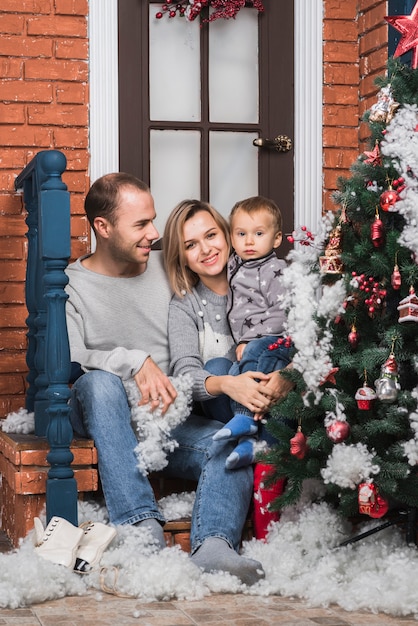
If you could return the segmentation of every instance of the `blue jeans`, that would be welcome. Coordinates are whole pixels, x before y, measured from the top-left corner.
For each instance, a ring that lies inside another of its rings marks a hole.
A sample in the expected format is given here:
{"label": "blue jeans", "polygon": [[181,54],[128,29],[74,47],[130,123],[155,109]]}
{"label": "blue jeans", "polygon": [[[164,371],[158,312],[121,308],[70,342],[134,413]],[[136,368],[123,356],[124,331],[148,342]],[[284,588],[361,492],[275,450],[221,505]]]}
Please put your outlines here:
{"label": "blue jeans", "polygon": [[[272,350],[268,350],[269,346],[277,341],[277,336],[264,336],[264,337],[252,340],[246,345],[241,361],[233,363],[228,373],[235,376],[247,371],[255,371],[262,372],[266,374],[283,369],[291,362],[290,349],[282,345]],[[270,446],[277,441],[268,431],[265,425],[260,423],[259,430],[259,439],[266,441]],[[253,417],[253,413],[246,407],[232,400],[231,401],[233,415],[239,413]]]}
{"label": "blue jeans", "polygon": [[[226,424],[233,416],[230,399],[226,394],[221,394],[201,403],[202,409],[206,417]],[[227,375],[232,365],[232,361],[224,357],[218,357],[211,359],[205,364],[204,369],[214,375],[217,376]]]}
{"label": "blue jeans", "polygon": [[[130,411],[125,390],[119,377],[99,369],[82,375],[73,385],[72,390],[70,417],[75,433],[94,439],[98,454],[98,465],[103,491],[110,520],[114,524],[132,524],[150,518],[154,518],[164,523],[164,518],[159,510],[148,478],[139,471],[135,451],[137,440],[131,425]],[[232,472],[225,469],[226,458],[234,448],[234,443],[218,446],[211,437],[223,425],[218,422],[190,414],[185,422],[173,430],[172,435],[180,446],[168,456],[169,463],[164,474],[198,481],[191,528],[191,548],[194,553],[207,537],[219,537],[226,540],[231,547],[238,550],[252,495],[253,473],[250,466]]]}

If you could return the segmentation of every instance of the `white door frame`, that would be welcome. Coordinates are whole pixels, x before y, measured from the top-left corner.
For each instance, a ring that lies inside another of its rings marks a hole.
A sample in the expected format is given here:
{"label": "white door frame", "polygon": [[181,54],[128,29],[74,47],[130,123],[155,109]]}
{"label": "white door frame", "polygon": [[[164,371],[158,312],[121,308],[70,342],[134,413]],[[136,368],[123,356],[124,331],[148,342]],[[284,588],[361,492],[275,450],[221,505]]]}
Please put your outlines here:
{"label": "white door frame", "polygon": [[[295,226],[304,225],[315,232],[322,214],[322,95],[323,74],[322,43],[323,0],[294,0],[295,10],[295,48],[294,52],[295,82],[295,133],[294,137],[295,205]],[[89,124],[90,176],[92,182],[103,174],[119,170],[118,103],[118,49],[117,0],[89,0],[90,82],[90,120]]]}

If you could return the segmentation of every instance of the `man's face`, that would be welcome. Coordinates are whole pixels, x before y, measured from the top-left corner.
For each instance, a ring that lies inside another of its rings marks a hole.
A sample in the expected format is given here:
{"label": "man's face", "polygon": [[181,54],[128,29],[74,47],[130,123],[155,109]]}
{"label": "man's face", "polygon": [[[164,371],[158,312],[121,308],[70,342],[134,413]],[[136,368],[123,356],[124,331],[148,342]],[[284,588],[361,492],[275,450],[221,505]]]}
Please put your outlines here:
{"label": "man's face", "polygon": [[125,187],[120,192],[120,200],[116,215],[116,221],[114,225],[108,223],[108,249],[114,261],[125,264],[146,265],[148,261],[152,242],[158,238],[159,234],[152,222],[156,216],[153,198],[149,193],[138,190],[133,187]]}

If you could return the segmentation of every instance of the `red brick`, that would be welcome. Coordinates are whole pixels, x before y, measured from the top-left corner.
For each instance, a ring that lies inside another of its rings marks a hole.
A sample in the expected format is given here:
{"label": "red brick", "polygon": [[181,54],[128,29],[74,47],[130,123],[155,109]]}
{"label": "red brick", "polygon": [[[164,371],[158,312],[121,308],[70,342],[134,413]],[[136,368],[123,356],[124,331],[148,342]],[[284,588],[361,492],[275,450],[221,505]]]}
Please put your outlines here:
{"label": "red brick", "polygon": [[[3,220],[3,217],[7,217],[10,215],[21,215],[23,210],[22,207],[22,199],[19,193],[11,195],[9,192],[8,195],[0,195],[0,220]],[[0,231],[1,233],[1,226]]]}
{"label": "red brick", "polygon": [[1,37],[0,50],[1,55],[6,55],[14,57],[19,56],[29,56],[36,57],[43,56],[48,57],[52,56],[53,48],[53,39],[43,38],[31,38],[11,35]]}
{"label": "red brick", "polygon": [[8,395],[0,396],[0,417],[4,418],[12,412],[15,412],[24,407],[25,399],[23,395],[14,395],[16,396]]}
{"label": "red brick", "polygon": [[88,145],[88,128],[64,128],[56,127],[53,129],[54,145],[57,149],[65,149],[71,146],[76,149],[82,148],[87,149]]}
{"label": "red brick", "polygon": [[360,75],[363,76],[367,74],[373,73],[377,73],[380,75],[385,75],[386,71],[387,55],[388,55],[387,46],[384,46],[363,57],[360,58]]}
{"label": "red brick", "polygon": [[[67,161],[67,171],[87,171],[89,163],[89,153],[85,150],[74,150],[70,149],[66,150],[65,149],[61,151],[65,154]],[[83,189],[84,187],[84,181],[83,183]]]}
{"label": "red brick", "polygon": [[74,39],[66,40],[57,40],[56,44],[55,53],[56,58],[71,59],[75,59],[88,60],[88,51],[89,49],[87,40]]}
{"label": "red brick", "polygon": [[24,243],[21,239],[9,237],[0,237],[0,259],[24,259],[25,256],[24,251]]}
{"label": "red brick", "polygon": [[7,57],[0,57],[0,75],[3,80],[7,78],[12,79],[17,79],[22,77],[23,71],[23,61],[19,59],[15,58]]}
{"label": "red brick", "polygon": [[[11,124],[23,124],[25,121],[25,113],[23,105],[19,105],[15,103],[8,103],[0,102],[0,119],[2,124],[6,123]],[[5,157],[5,152],[6,151],[2,150],[2,166],[4,165]]]}
{"label": "red brick", "polygon": [[[10,126],[0,126],[0,145],[5,146],[31,146],[40,149],[44,149],[52,147],[52,130],[47,128],[25,127],[20,126],[16,127]],[[0,179],[0,189],[13,189],[13,185],[7,184],[4,179]]]}
{"label": "red brick", "polygon": [[385,23],[362,36],[360,40],[360,44],[359,48],[360,52],[360,55],[364,55],[373,51],[380,48],[383,43],[387,41],[387,37],[388,29],[387,23]]}
{"label": "red brick", "polygon": [[358,149],[325,148],[324,151],[323,164],[324,168],[349,169],[352,164],[358,156]]}
{"label": "red brick", "polygon": [[332,105],[334,106],[327,105],[327,125],[342,126],[358,126],[358,106],[350,106]]}
{"label": "red brick", "polygon": [[86,85],[81,83],[63,83],[58,86],[55,86],[56,102],[60,104],[86,104],[87,102],[88,90]]}
{"label": "red brick", "polygon": [[[2,306],[0,313],[0,327],[5,328],[22,328],[26,327],[26,322],[27,312],[25,307],[19,305],[15,306],[11,305],[12,306]],[[6,357],[4,353],[2,355],[2,360]]]}
{"label": "red brick", "polygon": [[88,118],[87,106],[75,105],[51,105],[46,106],[40,105],[28,105],[28,123],[32,125],[38,125],[71,126],[87,126]]}
{"label": "red brick", "polygon": [[386,1],[384,0],[358,0],[358,9],[360,12],[370,10],[376,6],[379,5],[386,5]]}
{"label": "red brick", "polygon": [[323,28],[323,39],[328,42],[333,41],[339,42],[353,42],[357,43],[358,31],[357,23],[355,21],[341,20],[325,20]]}
{"label": "red brick", "polygon": [[358,145],[358,129],[356,128],[325,127],[323,131],[323,146],[341,146],[354,147]]}
{"label": "red brick", "polygon": [[357,43],[337,42],[325,42],[323,53],[323,58],[324,62],[333,62],[354,63],[354,64],[358,63],[359,47]]}
{"label": "red brick", "polygon": [[28,59],[25,63],[25,79],[34,79],[80,81],[88,81],[88,66],[86,62],[79,61],[48,59]]}
{"label": "red brick", "polygon": [[342,19],[356,19],[357,13],[357,4],[356,0],[325,0],[324,5],[324,17],[327,19],[337,18]]}
{"label": "red brick", "polygon": [[12,261],[0,261],[0,275],[4,281],[19,281],[24,282],[26,274],[25,269],[25,264],[21,263]]}
{"label": "red brick", "polygon": [[356,64],[332,63],[326,63],[324,66],[324,84],[343,85],[357,85],[359,81],[359,76],[358,67]]}
{"label": "red brick", "polygon": [[385,15],[387,15],[386,3],[381,3],[362,13],[359,17],[358,23],[359,27],[359,32],[363,34],[364,33],[374,28],[380,24],[387,24],[384,20]]}
{"label": "red brick", "polygon": [[71,244],[71,259],[72,261],[91,252],[90,242],[85,240],[72,239]]}
{"label": "red brick", "polygon": [[78,172],[76,171],[72,172],[67,170],[63,175],[63,181],[67,184],[69,192],[77,191],[87,193],[88,187],[88,175],[84,172]]}
{"label": "red brick", "polygon": [[[0,16],[0,34],[22,34],[24,30],[25,24],[25,18],[16,14],[6,13],[2,13]],[[3,11],[3,5],[2,8]]]}
{"label": "red brick", "polygon": [[[72,215],[76,215],[85,214],[84,207],[84,201],[85,197],[83,193],[83,195],[76,194],[72,194],[71,198],[70,199],[71,209],[71,213]],[[87,184],[87,188],[89,188],[89,184]]]}
{"label": "red brick", "polygon": [[88,15],[88,4],[87,0],[55,0],[55,9],[57,14],[78,15]]}
{"label": "red brick", "polygon": [[1,236],[6,236],[15,235],[13,236],[22,235],[22,241],[24,240],[23,237],[26,233],[28,229],[25,220],[26,214],[17,217],[13,216],[8,216],[2,219]]}
{"label": "red brick", "polygon": [[51,0],[19,0],[17,3],[16,0],[1,0],[1,7],[4,12],[23,13],[47,14],[51,13],[52,9]]}
{"label": "red brick", "polygon": [[[0,282],[0,302],[3,304],[25,304],[25,296],[24,283],[10,282]],[[5,348],[4,342],[2,338],[2,347]],[[18,346],[19,348],[25,346]]]}
{"label": "red brick", "polygon": [[323,87],[324,116],[326,113],[326,105],[331,105],[335,104],[344,105],[354,105],[358,103],[359,97],[359,91],[357,86],[349,86],[339,87],[327,85]]}
{"label": "red brick", "polygon": [[73,237],[87,237],[90,230],[90,226],[87,220],[86,216],[73,216],[71,223],[71,233]]}
{"label": "red brick", "polygon": [[41,102],[50,103],[53,99],[53,93],[52,84],[47,82],[34,81],[2,81],[1,86],[1,90],[2,100],[5,102],[19,101],[20,102]]}
{"label": "red brick", "polygon": [[26,387],[24,378],[21,376],[4,375],[0,375],[0,395],[13,394],[17,393],[21,394],[25,393],[25,387]]}
{"label": "red brick", "polygon": [[84,17],[60,16],[47,16],[45,17],[39,17],[29,18],[27,21],[27,29],[28,35],[50,35],[56,37],[78,37],[87,38],[87,21]]}

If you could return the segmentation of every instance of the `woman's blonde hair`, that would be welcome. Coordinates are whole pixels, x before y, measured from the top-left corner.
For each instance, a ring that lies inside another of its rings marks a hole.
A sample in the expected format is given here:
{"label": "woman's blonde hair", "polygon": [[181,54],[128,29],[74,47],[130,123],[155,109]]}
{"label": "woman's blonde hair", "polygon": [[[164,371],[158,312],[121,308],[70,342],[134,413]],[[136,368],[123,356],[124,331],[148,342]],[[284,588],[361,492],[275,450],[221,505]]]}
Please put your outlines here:
{"label": "woman's blonde hair", "polygon": [[197,213],[204,210],[210,214],[224,235],[229,248],[230,248],[230,242],[229,227],[227,221],[208,203],[194,199],[186,199],[179,203],[173,210],[167,220],[164,231],[163,240],[163,250],[165,266],[170,285],[175,294],[182,297],[185,292],[190,292],[194,286],[198,283],[199,279],[198,275],[189,268],[186,264],[184,241],[184,226],[187,221]]}

